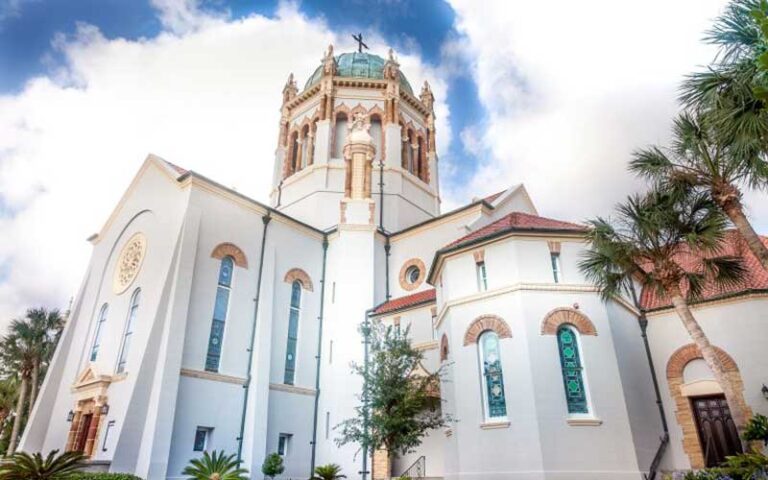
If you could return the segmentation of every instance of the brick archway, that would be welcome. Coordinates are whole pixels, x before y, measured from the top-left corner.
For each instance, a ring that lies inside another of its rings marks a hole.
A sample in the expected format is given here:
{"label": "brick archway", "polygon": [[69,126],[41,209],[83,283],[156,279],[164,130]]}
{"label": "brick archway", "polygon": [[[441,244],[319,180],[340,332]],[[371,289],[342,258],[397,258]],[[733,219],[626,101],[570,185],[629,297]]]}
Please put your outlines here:
{"label": "brick archway", "polygon": [[485,331],[490,330],[494,331],[500,338],[511,338],[512,336],[510,328],[502,318],[495,315],[482,315],[474,320],[469,326],[464,337],[464,346],[476,344],[479,337]]}
{"label": "brick archway", "polygon": [[292,268],[285,274],[284,281],[287,283],[292,283],[297,280],[305,290],[309,291],[313,291],[313,284],[308,274],[303,270],[299,268]]}
{"label": "brick archway", "polygon": [[236,266],[248,269],[248,264],[247,259],[244,253],[240,248],[233,244],[228,242],[218,244],[211,253],[211,257],[218,259],[222,259],[230,255],[233,259]]}
{"label": "brick archway", "polygon": [[[705,461],[698,434],[690,399],[683,394],[682,388],[684,384],[684,370],[687,364],[695,359],[704,359],[695,344],[687,344],[677,349],[669,358],[666,369],[667,382],[671,397],[675,405],[675,414],[678,425],[682,428],[683,435],[682,442],[684,451],[687,455],[693,469],[705,468]],[[737,394],[738,400],[747,415],[751,417],[751,410],[744,400],[743,393],[744,388],[742,379],[737,365],[731,356],[726,352],[718,347],[714,347],[729,379],[733,384]]]}
{"label": "brick archway", "polygon": [[597,336],[596,328],[592,321],[584,314],[572,308],[557,308],[548,313],[543,320],[541,327],[541,335],[555,335],[561,325],[567,324],[572,326],[582,335],[586,335]]}

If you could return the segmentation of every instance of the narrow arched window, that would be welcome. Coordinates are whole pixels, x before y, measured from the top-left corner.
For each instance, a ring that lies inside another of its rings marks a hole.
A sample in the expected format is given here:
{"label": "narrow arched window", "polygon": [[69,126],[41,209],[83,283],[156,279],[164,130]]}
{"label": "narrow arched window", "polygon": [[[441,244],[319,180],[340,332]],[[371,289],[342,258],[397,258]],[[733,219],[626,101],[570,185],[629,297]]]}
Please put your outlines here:
{"label": "narrow arched window", "polygon": [[297,280],[292,283],[290,304],[289,309],[289,316],[287,342],[284,377],[284,384],[293,385],[295,380],[297,343],[298,337],[298,330],[301,302],[301,283]]}
{"label": "narrow arched window", "polygon": [[370,121],[370,134],[373,140],[376,149],[375,153],[374,162],[373,161],[374,166],[378,165],[380,160],[382,156],[383,149],[382,138],[383,140],[382,129],[382,124],[381,117],[377,115],[372,115]]}
{"label": "narrow arched window", "polygon": [[108,304],[105,303],[100,310],[99,313],[94,335],[91,349],[90,360],[92,362],[97,360],[102,334],[103,332],[104,325],[107,319],[108,308]]}
{"label": "narrow arched window", "polygon": [[408,171],[414,175],[416,171],[415,168],[414,149],[412,143],[415,139],[414,134],[412,130],[408,130],[407,139],[407,162],[408,160],[407,167]]}
{"label": "narrow arched window", "polygon": [[209,338],[206,360],[205,370],[213,372],[218,372],[222,350],[224,331],[228,310],[233,271],[234,261],[231,256],[227,256],[221,259],[213,316]]}
{"label": "narrow arched window", "polygon": [[343,158],[343,148],[346,142],[347,132],[347,123],[348,121],[346,113],[339,113],[336,118],[334,132],[334,139],[333,158]]}
{"label": "narrow arched window", "polygon": [[302,132],[301,145],[300,170],[305,168],[309,165],[308,158],[309,149],[310,141],[309,130],[309,126],[305,126]]}
{"label": "narrow arched window", "polygon": [[569,325],[561,325],[557,332],[558,345],[567,404],[568,414],[585,414],[589,413],[588,403],[579,348],[579,343],[578,334],[574,328]]}
{"label": "narrow arched window", "polygon": [[299,146],[298,132],[294,132],[291,137],[291,146],[290,169],[288,173],[289,175],[294,173],[298,170],[298,166]]}
{"label": "narrow arched window", "polygon": [[483,395],[486,418],[496,420],[505,418],[507,414],[504,387],[503,374],[500,356],[499,336],[493,331],[489,330],[481,334],[478,343],[480,359],[481,374],[483,387]]}
{"label": "narrow arched window", "polygon": [[140,300],[141,289],[136,289],[132,295],[130,300],[128,313],[122,341],[120,351],[116,372],[121,373],[125,372],[130,347]]}

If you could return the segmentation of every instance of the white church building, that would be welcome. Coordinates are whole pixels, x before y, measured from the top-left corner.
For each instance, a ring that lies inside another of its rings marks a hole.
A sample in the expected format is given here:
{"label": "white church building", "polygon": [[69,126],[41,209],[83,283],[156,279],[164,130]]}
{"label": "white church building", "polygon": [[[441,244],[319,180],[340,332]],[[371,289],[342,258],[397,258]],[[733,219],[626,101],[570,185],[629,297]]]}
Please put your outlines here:
{"label": "white church building", "polygon": [[[132,473],[149,480],[180,479],[189,460],[215,449],[239,455],[255,480],[266,455],[277,451],[285,460],[283,479],[307,479],[313,466],[337,462],[349,479],[382,479],[407,473],[414,477],[457,479],[639,480],[658,468],[667,471],[707,466],[740,449],[722,391],[666,300],[642,291],[638,305],[624,298],[605,303],[576,267],[586,246],[583,226],[540,216],[522,183],[442,214],[433,97],[428,84],[415,92],[391,52],[387,58],[360,52],[336,54],[331,49],[300,91],[291,75],[284,89],[270,206],[150,154],[101,230],[90,238],[94,252],[21,444],[23,451],[78,450],[86,453],[93,469]],[[424,370],[444,372],[439,391],[443,411],[455,418],[446,428],[431,432],[413,454],[389,459],[384,451],[363,459],[355,445],[337,446],[335,425],[352,416],[362,386],[349,364],[363,361],[364,347],[358,328],[366,317],[409,328],[414,345],[425,353]],[[721,354],[748,410],[768,415],[768,275],[733,235],[730,247],[746,257],[751,275],[742,289],[709,291],[693,311]]]}

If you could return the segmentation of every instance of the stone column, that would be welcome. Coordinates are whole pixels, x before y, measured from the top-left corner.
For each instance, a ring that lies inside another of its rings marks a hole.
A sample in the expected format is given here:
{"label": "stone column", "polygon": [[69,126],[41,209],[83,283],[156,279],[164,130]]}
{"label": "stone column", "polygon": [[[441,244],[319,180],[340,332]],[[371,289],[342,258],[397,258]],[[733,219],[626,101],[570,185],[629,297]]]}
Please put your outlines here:
{"label": "stone column", "polygon": [[347,137],[347,141],[343,151],[346,167],[345,196],[341,204],[341,223],[365,225],[373,225],[373,219],[374,203],[371,197],[371,186],[372,162],[375,156],[376,148],[369,132],[370,127],[367,116],[363,114],[358,114],[351,123]]}
{"label": "stone column", "polygon": [[390,457],[387,450],[383,448],[377,450],[373,453],[372,468],[372,480],[390,480],[392,474],[391,471],[391,464]]}

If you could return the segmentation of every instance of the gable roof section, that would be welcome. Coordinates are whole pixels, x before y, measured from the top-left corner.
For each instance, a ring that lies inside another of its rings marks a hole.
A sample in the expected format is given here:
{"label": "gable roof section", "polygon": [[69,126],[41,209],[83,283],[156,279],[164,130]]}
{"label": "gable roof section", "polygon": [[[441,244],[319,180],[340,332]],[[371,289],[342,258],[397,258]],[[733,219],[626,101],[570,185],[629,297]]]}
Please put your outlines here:
{"label": "gable roof section", "polygon": [[448,244],[445,248],[456,248],[473,243],[505,233],[516,231],[570,233],[582,233],[586,231],[586,227],[574,223],[551,219],[521,212],[513,212],[488,225],[466,235]]}
{"label": "gable roof section", "polygon": [[[721,255],[733,255],[742,257],[745,270],[745,277],[740,285],[732,286],[728,288],[719,288],[711,284],[705,285],[701,297],[692,303],[700,303],[755,293],[768,293],[768,274],[740,236],[736,230],[730,230],[726,237]],[[642,307],[649,311],[671,308],[671,301],[654,289],[645,287],[642,291],[640,301]],[[675,255],[675,260],[688,271],[695,271],[700,264],[702,257],[689,251],[685,251]],[[762,237],[762,242],[768,246],[768,237]],[[687,287],[682,293],[687,294]]]}
{"label": "gable roof section", "polygon": [[374,315],[382,315],[413,307],[434,303],[436,298],[436,291],[434,288],[425,290],[405,296],[392,299],[378,306],[374,311]]}

